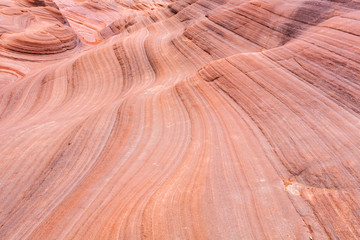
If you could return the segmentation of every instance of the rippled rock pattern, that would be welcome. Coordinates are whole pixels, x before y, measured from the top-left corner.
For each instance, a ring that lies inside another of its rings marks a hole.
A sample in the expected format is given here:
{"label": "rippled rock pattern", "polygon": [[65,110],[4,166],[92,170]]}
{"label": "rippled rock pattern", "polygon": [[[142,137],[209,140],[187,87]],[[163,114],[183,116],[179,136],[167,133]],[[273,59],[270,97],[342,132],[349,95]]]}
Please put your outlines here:
{"label": "rippled rock pattern", "polygon": [[0,239],[360,239],[360,2],[355,0],[252,0],[103,0],[1,0],[0,8]]}

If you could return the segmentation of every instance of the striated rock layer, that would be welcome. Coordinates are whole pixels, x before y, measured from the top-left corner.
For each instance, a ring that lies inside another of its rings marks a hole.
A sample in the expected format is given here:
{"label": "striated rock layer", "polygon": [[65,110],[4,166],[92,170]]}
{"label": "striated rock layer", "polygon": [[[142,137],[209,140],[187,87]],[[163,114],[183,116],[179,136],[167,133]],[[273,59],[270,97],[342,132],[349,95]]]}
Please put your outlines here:
{"label": "striated rock layer", "polygon": [[0,4],[0,190],[0,239],[360,239],[360,1],[352,0],[252,0],[130,0],[2,0]]}

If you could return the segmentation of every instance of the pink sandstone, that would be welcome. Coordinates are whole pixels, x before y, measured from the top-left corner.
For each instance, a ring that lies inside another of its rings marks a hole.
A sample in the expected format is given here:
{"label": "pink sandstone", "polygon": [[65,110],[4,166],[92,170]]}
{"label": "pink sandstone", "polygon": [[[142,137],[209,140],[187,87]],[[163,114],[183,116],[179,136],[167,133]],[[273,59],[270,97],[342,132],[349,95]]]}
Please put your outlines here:
{"label": "pink sandstone", "polygon": [[245,239],[360,239],[360,0],[133,0],[1,0],[0,8],[0,239]]}

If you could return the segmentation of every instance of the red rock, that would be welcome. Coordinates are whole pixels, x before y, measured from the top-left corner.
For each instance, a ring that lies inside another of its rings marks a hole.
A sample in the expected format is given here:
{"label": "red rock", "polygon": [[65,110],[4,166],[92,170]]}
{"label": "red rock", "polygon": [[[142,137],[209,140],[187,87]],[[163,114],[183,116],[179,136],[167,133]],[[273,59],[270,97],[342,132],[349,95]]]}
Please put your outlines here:
{"label": "red rock", "polygon": [[360,165],[360,109],[359,66],[360,42],[359,21],[360,1],[209,0],[145,1],[45,0],[5,0],[0,3],[0,197],[0,239],[359,239]]}

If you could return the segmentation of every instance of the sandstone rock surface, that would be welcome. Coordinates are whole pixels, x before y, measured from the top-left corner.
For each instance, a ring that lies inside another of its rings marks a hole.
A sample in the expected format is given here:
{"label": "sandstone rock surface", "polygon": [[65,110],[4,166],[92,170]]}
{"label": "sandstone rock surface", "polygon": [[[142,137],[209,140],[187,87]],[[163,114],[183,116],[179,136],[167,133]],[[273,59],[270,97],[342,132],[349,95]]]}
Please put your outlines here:
{"label": "sandstone rock surface", "polygon": [[0,8],[0,239],[360,239],[360,0],[174,0],[1,0]]}

